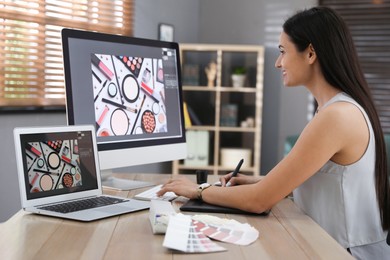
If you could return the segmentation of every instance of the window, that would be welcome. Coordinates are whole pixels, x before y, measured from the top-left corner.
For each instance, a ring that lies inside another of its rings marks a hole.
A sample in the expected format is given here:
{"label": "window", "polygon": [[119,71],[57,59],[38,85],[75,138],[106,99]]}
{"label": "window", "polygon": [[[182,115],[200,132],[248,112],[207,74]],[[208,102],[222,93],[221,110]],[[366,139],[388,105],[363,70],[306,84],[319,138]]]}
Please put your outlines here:
{"label": "window", "polygon": [[376,107],[378,111],[384,133],[390,133],[390,47],[390,0],[362,0],[358,1],[344,0],[321,0],[320,5],[329,6],[338,12],[346,22],[354,39],[355,44],[365,77],[370,87]]}
{"label": "window", "polygon": [[65,103],[65,91],[64,87],[61,36],[61,29],[67,27],[115,34],[132,35],[133,0],[25,0],[0,0],[0,6],[1,10],[0,15],[0,107],[24,108],[39,107],[63,107]]}

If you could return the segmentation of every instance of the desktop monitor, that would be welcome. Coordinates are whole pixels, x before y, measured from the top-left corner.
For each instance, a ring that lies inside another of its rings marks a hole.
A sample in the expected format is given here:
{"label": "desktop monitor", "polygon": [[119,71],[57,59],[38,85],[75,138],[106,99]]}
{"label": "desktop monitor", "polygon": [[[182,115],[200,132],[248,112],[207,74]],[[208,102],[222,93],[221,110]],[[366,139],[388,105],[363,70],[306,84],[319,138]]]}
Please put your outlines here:
{"label": "desktop monitor", "polygon": [[68,125],[91,124],[95,125],[98,146],[99,162],[102,173],[102,185],[125,189],[137,188],[151,184],[131,181],[122,181],[109,175],[112,169],[131,166],[182,159],[186,157],[186,145],[183,115],[182,89],[181,82],[179,50],[177,43],[160,41],[69,29],[62,29],[62,36],[65,82],[66,88],[66,106]]}

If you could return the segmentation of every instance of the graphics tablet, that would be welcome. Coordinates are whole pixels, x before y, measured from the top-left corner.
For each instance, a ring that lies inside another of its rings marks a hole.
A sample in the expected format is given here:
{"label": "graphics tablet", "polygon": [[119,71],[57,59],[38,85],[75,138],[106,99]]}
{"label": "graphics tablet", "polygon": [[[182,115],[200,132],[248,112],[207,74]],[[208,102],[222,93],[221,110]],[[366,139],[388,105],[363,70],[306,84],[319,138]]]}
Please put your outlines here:
{"label": "graphics tablet", "polygon": [[202,212],[221,213],[236,214],[257,215],[261,216],[262,215],[264,216],[269,214],[270,210],[267,211],[259,214],[257,213],[248,212],[237,209],[225,207],[209,204],[200,200],[190,200],[187,202],[182,206],[180,208],[181,211]]}

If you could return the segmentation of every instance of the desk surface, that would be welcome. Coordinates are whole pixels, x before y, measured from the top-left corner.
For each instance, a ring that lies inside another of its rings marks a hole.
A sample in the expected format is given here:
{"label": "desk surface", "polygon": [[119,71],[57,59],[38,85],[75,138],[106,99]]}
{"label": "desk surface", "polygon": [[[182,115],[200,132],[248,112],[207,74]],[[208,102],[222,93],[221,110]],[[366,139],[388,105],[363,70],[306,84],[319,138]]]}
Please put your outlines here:
{"label": "desk surface", "polygon": [[[153,235],[148,217],[148,210],[123,215],[87,223],[41,216],[20,211],[6,222],[0,224],[0,259],[7,259],[164,259],[254,259],[353,259],[348,253],[320,227],[310,218],[299,210],[291,200],[285,198],[273,208],[269,216],[230,215],[220,214],[214,214],[220,217],[232,218],[242,223],[248,223],[257,229],[260,234],[258,240],[248,246],[243,246],[221,243],[228,251],[216,253],[202,254],[184,254],[167,249],[162,246],[164,235]],[[170,175],[145,174],[134,174],[129,176],[136,179],[162,183],[170,177]],[[117,191],[107,190],[106,193],[125,197],[131,197],[146,189],[138,189],[130,191]],[[183,198],[173,203],[177,209],[183,202]]]}

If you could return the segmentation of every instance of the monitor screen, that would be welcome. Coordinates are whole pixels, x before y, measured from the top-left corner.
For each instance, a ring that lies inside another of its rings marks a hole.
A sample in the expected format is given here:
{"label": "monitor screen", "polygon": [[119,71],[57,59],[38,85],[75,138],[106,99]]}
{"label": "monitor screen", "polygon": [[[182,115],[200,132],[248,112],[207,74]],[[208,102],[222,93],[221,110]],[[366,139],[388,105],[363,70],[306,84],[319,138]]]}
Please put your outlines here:
{"label": "monitor screen", "polygon": [[100,166],[103,170],[108,169],[181,159],[186,157],[185,132],[183,118],[182,97],[179,50],[177,43],[113,35],[69,29],[63,29],[62,34],[66,95],[67,118],[70,125],[85,124],[91,124],[95,125],[98,146]]}

